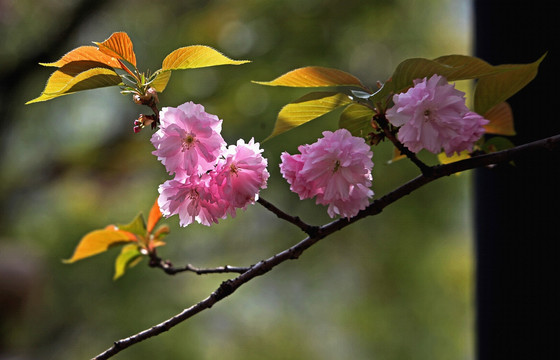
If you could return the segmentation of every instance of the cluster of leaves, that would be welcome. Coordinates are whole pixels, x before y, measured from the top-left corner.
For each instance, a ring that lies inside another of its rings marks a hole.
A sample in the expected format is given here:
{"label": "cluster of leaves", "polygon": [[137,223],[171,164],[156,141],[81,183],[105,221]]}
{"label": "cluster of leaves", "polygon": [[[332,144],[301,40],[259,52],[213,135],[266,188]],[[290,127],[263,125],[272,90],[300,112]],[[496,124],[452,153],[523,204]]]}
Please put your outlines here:
{"label": "cluster of leaves", "polygon": [[[505,101],[524,87],[536,76],[538,67],[544,56],[532,63],[494,66],[476,57],[460,55],[448,55],[431,60],[422,58],[407,59],[399,64],[390,79],[383,84],[379,83],[375,91],[367,87],[355,76],[337,69],[310,66],[293,70],[271,81],[255,83],[263,85],[308,88],[335,88],[329,91],[314,91],[303,96],[283,107],[279,113],[272,133],[268,138],[276,136],[340,108],[345,107],[339,118],[339,127],[348,129],[354,136],[369,137],[371,144],[376,144],[382,136],[379,124],[375,124],[375,115],[382,113],[392,105],[392,95],[406,91],[413,84],[413,80],[431,76],[437,74],[446,77],[448,81],[467,80],[477,80],[474,92],[473,110],[491,122],[485,126],[486,133],[507,136],[515,135],[511,108]],[[476,145],[478,149],[487,152],[500,150],[512,144],[504,138],[498,137],[487,141],[483,139]],[[445,162],[454,161],[469,155],[462,154],[451,159],[439,155],[440,161]]]}
{"label": "cluster of leaves", "polygon": [[130,37],[124,32],[116,32],[103,42],[94,42],[95,46],[81,46],[69,52],[56,62],[40,64],[45,66],[58,68],[51,75],[41,95],[34,99],[27,102],[27,104],[49,100],[61,96],[85,90],[113,86],[119,86],[123,89],[122,93],[132,93],[142,97],[146,96],[149,88],[153,88],[158,92],[164,91],[170,79],[172,70],[193,69],[221,65],[237,65],[247,63],[247,60],[232,60],[211,47],[200,45],[187,46],[175,50],[166,56],[162,63],[162,68],[151,74],[140,72],[137,67],[136,57]]}
{"label": "cluster of leaves", "polygon": [[116,246],[122,246],[121,251],[115,262],[115,266],[114,279],[121,277],[127,269],[132,267],[141,261],[142,257],[153,253],[155,248],[166,244],[162,240],[169,232],[169,227],[166,225],[162,225],[155,229],[162,216],[157,201],[153,205],[150,211],[147,222],[147,224],[141,212],[130,223],[123,225],[109,225],[103,229],[94,230],[83,237],[76,248],[71,258],[63,261],[66,263],[71,263],[98,254],[102,253]]}

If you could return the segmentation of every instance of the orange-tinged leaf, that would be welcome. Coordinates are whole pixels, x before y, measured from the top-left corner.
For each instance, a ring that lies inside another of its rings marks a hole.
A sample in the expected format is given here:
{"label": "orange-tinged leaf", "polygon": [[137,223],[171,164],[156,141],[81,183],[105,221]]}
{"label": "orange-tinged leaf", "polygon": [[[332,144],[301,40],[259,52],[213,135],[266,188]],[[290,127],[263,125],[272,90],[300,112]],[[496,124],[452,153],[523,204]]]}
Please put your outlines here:
{"label": "orange-tinged leaf", "polygon": [[506,102],[502,102],[492,108],[484,114],[484,118],[491,121],[486,125],[484,127],[487,133],[510,136],[512,136],[516,134],[514,127],[513,116],[512,110],[510,105]]}
{"label": "orange-tinged leaf", "polygon": [[[73,62],[66,65],[53,73],[49,79],[43,92],[40,96],[27,102],[27,104],[49,100],[61,96],[81,91],[103,87],[118,85],[122,83],[121,77],[112,69],[107,67],[91,68],[77,74],[77,75],[72,72],[65,72],[65,68],[72,67],[77,63]],[[100,65],[104,64],[94,63]]]}
{"label": "orange-tinged leaf", "polygon": [[389,163],[387,164],[391,164],[395,162],[403,159],[406,158],[406,155],[402,154],[398,148],[394,147],[393,148],[393,155],[391,160],[387,162]]}
{"label": "orange-tinged leaf", "polygon": [[136,58],[135,54],[133,50],[133,46],[132,42],[127,33],[123,32],[115,32],[107,39],[101,43],[93,42],[98,46],[100,51],[112,57],[119,59],[124,60],[136,67]]}
{"label": "orange-tinged leaf", "polygon": [[343,71],[335,69],[315,66],[311,66],[293,70],[269,82],[259,82],[255,81],[255,83],[263,85],[274,86],[303,87],[321,87],[344,86],[356,86],[364,88],[364,86],[359,79],[352,75]]}
{"label": "orange-tinged leaf", "polygon": [[161,218],[162,216],[158,203],[157,197],[151,209],[148,217],[147,226],[147,232],[151,234],[155,226]]}
{"label": "orange-tinged leaf", "polygon": [[227,57],[218,51],[210,47],[202,45],[194,45],[190,46],[184,47],[175,50],[165,57],[162,66],[162,70],[174,70],[199,68],[222,65],[238,65],[251,62],[247,60],[234,60]]}
{"label": "orange-tinged leaf", "polygon": [[70,259],[64,260],[65,263],[70,263],[107,251],[112,246],[133,241],[136,241],[131,238],[131,234],[127,232],[118,230],[114,227],[112,228],[107,228],[100,230],[95,230],[85,235],[81,240]]}
{"label": "orange-tinged leaf", "polygon": [[121,63],[113,57],[106,54],[100,51],[97,47],[91,46],[81,46],[71,51],[66,54],[59,60],[55,62],[49,63],[40,63],[40,65],[51,67],[55,67],[59,68],[71,62],[90,61],[101,63],[109,66],[115,68],[122,68]]}
{"label": "orange-tinged leaf", "polygon": [[272,134],[266,140],[285,132],[293,128],[301,125],[330,112],[337,108],[351,103],[349,96],[343,93],[331,92],[314,92],[308,94],[289,104],[283,107],[279,113]]}

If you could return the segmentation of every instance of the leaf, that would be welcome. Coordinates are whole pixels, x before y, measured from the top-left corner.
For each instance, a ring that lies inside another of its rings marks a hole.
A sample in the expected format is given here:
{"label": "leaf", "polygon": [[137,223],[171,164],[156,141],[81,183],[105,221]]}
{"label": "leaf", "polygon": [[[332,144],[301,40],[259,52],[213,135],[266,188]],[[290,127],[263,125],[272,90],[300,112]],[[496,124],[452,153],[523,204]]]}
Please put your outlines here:
{"label": "leaf", "polygon": [[117,225],[118,229],[124,231],[126,231],[139,236],[144,237],[146,234],[146,225],[142,213],[139,213],[130,223],[123,225]]}
{"label": "leaf", "polygon": [[333,92],[312,92],[283,107],[279,113],[272,133],[265,141],[273,137],[283,133],[291,129],[301,125],[330,112],[339,107],[349,104],[351,101],[347,94]]}
{"label": "leaf", "polygon": [[202,45],[194,45],[190,46],[184,47],[175,50],[165,57],[161,71],[199,68],[222,65],[238,65],[250,62],[246,60],[232,60],[216,50],[210,47]]}
{"label": "leaf", "polygon": [[342,86],[356,86],[365,88],[359,79],[352,75],[343,71],[335,69],[315,66],[310,66],[293,70],[269,82],[254,82],[258,84],[270,86],[306,87],[319,87]]}
{"label": "leaf", "polygon": [[514,147],[514,144],[508,139],[504,137],[498,136],[494,136],[496,137],[492,137],[486,141],[484,143],[482,146],[482,150],[486,152],[486,153],[490,153],[505,150]]}
{"label": "leaf", "polygon": [[534,79],[537,74],[539,65],[546,55],[546,54],[534,62],[529,64],[511,65],[500,65],[496,67],[503,71],[498,73],[480,78],[475,88],[474,97],[474,111],[480,114],[484,114],[496,105],[504,101],[516,93]]}
{"label": "leaf", "polygon": [[156,224],[158,223],[162,216],[158,203],[157,197],[151,209],[148,217],[147,228],[146,228],[148,233],[152,233],[153,230]]}
{"label": "leaf", "polygon": [[388,164],[391,164],[403,159],[406,158],[406,155],[401,153],[399,149],[395,147],[393,147],[393,154],[392,159],[388,161]]}
{"label": "leaf", "polygon": [[120,230],[113,226],[108,226],[107,228],[99,230],[95,230],[85,235],[80,241],[71,258],[63,261],[65,263],[70,263],[107,251],[110,247],[124,243],[136,241],[136,237],[132,234],[128,232]]}
{"label": "leaf", "polygon": [[166,87],[169,81],[172,72],[169,70],[164,71],[160,70],[150,84],[156,91],[161,93]]}
{"label": "leaf", "polygon": [[459,154],[455,153],[450,157],[449,157],[443,152],[439,154],[438,155],[438,159],[441,164],[447,164],[458,161],[470,158],[471,157],[468,150],[465,150],[460,153]]}
{"label": "leaf", "polygon": [[110,56],[118,59],[125,60],[131,64],[136,68],[136,58],[135,54],[133,50],[133,45],[131,40],[128,35],[124,32],[115,32],[107,39],[101,43],[93,42],[98,46],[100,51]]}
{"label": "leaf", "polygon": [[443,76],[449,81],[474,79],[493,74],[499,73],[504,70],[489,64],[480,59],[474,57],[459,55],[449,55],[430,60],[422,58],[414,58],[405,60],[398,65],[392,77],[392,80],[395,92],[399,92],[413,85],[413,80],[418,79],[428,78],[435,74]]}
{"label": "leaf", "polygon": [[[122,79],[113,69],[104,67],[91,68],[77,74],[68,68],[74,68],[77,63],[73,62],[64,66],[53,73],[47,82],[45,88],[40,96],[27,102],[26,104],[34,103],[49,100],[61,96],[85,90],[118,85],[122,83]],[[103,65],[99,63],[94,64]]]}
{"label": "leaf", "polygon": [[136,265],[141,259],[142,254],[139,249],[137,245],[131,244],[129,245],[123,246],[119,255],[115,261],[115,272],[113,277],[113,281],[119,278],[124,274],[126,270]]}
{"label": "leaf", "polygon": [[359,104],[352,103],[345,108],[341,114],[339,120],[339,127],[344,128],[348,130],[355,136],[364,137],[373,131],[373,129],[371,125],[371,121],[374,114],[374,111],[367,107]]}
{"label": "leaf", "polygon": [[49,63],[40,63],[40,65],[51,67],[55,67],[59,68],[69,63],[74,62],[87,61],[91,61],[104,64],[114,68],[118,68],[122,69],[122,64],[114,58],[100,51],[97,47],[91,46],[81,46],[71,51],[66,54],[59,60],[55,62]]}
{"label": "leaf", "polygon": [[507,102],[501,102],[493,107],[487,112],[484,114],[484,118],[490,121],[487,125],[484,126],[486,133],[510,136],[512,136],[516,134],[514,127],[513,115],[511,107]]}

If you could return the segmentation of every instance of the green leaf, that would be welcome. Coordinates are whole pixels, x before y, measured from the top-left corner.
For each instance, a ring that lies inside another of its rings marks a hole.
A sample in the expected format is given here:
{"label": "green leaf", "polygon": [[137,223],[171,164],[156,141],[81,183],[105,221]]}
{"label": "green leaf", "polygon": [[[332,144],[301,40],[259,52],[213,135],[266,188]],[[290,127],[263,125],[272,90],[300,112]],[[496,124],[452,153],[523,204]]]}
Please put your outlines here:
{"label": "green leaf", "polygon": [[348,130],[355,136],[364,137],[373,131],[373,129],[371,125],[371,121],[374,114],[374,111],[369,108],[365,106],[353,103],[347,106],[343,111],[340,116],[339,121],[339,127],[344,128]]}
{"label": "green leaf", "polygon": [[100,51],[112,57],[119,59],[124,60],[136,67],[136,58],[135,54],[133,50],[133,46],[132,42],[127,33],[123,32],[115,32],[107,39],[101,43],[93,42],[98,46]]}
{"label": "green leaf", "polygon": [[495,136],[485,141],[482,145],[482,150],[486,152],[486,153],[490,153],[504,150],[509,149],[514,147],[514,144],[508,139],[504,137],[499,136]]}
{"label": "green leaf", "polygon": [[108,226],[107,228],[99,230],[95,230],[85,235],[81,240],[75,250],[71,258],[63,261],[65,263],[71,263],[106,251],[113,246],[129,242],[136,241],[136,237],[132,234],[128,232],[120,230],[113,226]]}
{"label": "green leaf", "polygon": [[[121,77],[111,68],[107,67],[103,64],[94,62],[72,62],[65,65],[53,73],[47,82],[45,88],[40,96],[27,102],[27,104],[49,100],[61,96],[85,90],[118,85],[122,83]],[[96,65],[101,67],[87,67]]]}
{"label": "green leaf", "polygon": [[113,281],[119,278],[124,274],[126,270],[136,265],[142,258],[142,254],[140,251],[138,246],[133,244],[123,246],[119,255],[115,261],[115,272],[113,277]]}
{"label": "green leaf", "polygon": [[194,45],[177,49],[169,54],[163,61],[162,70],[174,70],[199,68],[222,65],[238,65],[251,62],[247,60],[232,60],[216,50],[210,47],[202,45]]}
{"label": "green leaf", "polygon": [[351,101],[347,94],[335,92],[312,92],[283,107],[279,113],[272,133],[265,141],[271,138],[310,121],[330,112],[339,107],[349,104]]}
{"label": "green leaf", "polygon": [[343,71],[335,69],[315,66],[311,66],[293,70],[269,82],[262,82],[254,81],[254,83],[270,86],[306,87],[321,87],[344,86],[356,86],[365,88],[359,79],[352,75]]}
{"label": "green leaf", "polygon": [[474,96],[474,111],[480,114],[484,114],[496,105],[504,101],[516,93],[534,79],[537,74],[539,65],[546,55],[546,54],[534,62],[529,64],[507,65],[500,65],[495,67],[502,70],[498,73],[480,78],[476,86]]}
{"label": "green leaf", "polygon": [[123,225],[117,225],[119,230],[126,231],[137,235],[143,237],[146,235],[146,224],[143,216],[140,212],[130,223]]}
{"label": "green leaf", "polygon": [[396,91],[394,92],[399,92],[413,85],[413,80],[418,79],[428,78],[435,74],[443,76],[449,81],[474,79],[493,74],[499,73],[503,70],[489,64],[480,59],[474,57],[459,55],[449,55],[430,60],[422,58],[414,58],[405,60],[398,65],[392,77],[393,86]]}

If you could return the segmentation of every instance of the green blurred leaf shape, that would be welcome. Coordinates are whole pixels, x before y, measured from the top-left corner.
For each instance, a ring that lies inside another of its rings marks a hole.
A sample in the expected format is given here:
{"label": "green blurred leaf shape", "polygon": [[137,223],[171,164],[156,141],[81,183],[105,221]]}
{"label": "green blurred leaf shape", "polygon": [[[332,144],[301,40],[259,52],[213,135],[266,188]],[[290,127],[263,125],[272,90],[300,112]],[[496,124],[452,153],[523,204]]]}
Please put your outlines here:
{"label": "green blurred leaf shape", "polygon": [[486,133],[501,135],[512,136],[516,134],[514,127],[513,115],[511,107],[507,102],[501,102],[493,107],[488,111],[484,114],[484,118],[490,121],[487,125],[484,126]]}
{"label": "green blurred leaf shape", "polygon": [[121,224],[117,225],[118,229],[124,231],[129,232],[138,236],[142,237],[146,236],[146,224],[143,216],[140,212],[130,223],[123,225]]}
{"label": "green blurred leaf shape", "polygon": [[40,65],[48,67],[55,67],[59,68],[63,66],[72,62],[78,62],[87,61],[96,62],[104,64],[113,68],[117,68],[122,69],[122,64],[114,58],[100,51],[97,47],[91,46],[81,46],[65,54],[62,58],[55,62],[47,63],[40,63]]}
{"label": "green blurred leaf shape", "polygon": [[139,249],[137,245],[133,244],[128,244],[130,245],[123,246],[120,253],[115,261],[115,270],[113,280],[115,280],[123,276],[126,270],[136,265],[142,258],[142,254]]}
{"label": "green blurred leaf shape", "polygon": [[501,136],[495,136],[487,140],[482,144],[482,148],[484,152],[490,153],[509,149],[515,146],[514,145],[509,139]]}
{"label": "green blurred leaf shape", "polygon": [[274,86],[299,87],[321,87],[344,86],[355,86],[365,88],[359,79],[348,73],[337,69],[314,66],[310,66],[293,70],[269,82],[265,82],[253,81],[253,82],[261,85]]}
{"label": "green blurred leaf shape", "polygon": [[118,85],[122,83],[121,77],[111,68],[104,64],[92,61],[77,61],[66,64],[54,72],[48,79],[44,89],[40,96],[25,103],[28,104],[49,100],[57,97],[74,93],[78,91],[88,90],[103,87]]}
{"label": "green blurred leaf shape", "polygon": [[344,128],[350,131],[354,136],[363,137],[372,132],[371,121],[374,114],[374,111],[367,107],[356,103],[352,103],[345,108],[341,114],[339,120],[339,127]]}
{"label": "green blurred leaf shape", "polygon": [[134,241],[137,239],[132,234],[110,226],[100,230],[95,230],[85,235],[80,241],[71,258],[63,261],[65,263],[72,263],[79,260],[107,251],[110,247]]}
{"label": "green blurred leaf shape", "polygon": [[538,70],[540,64],[546,55],[546,54],[534,62],[529,64],[500,65],[496,66],[501,72],[483,77],[479,79],[475,88],[474,97],[474,111],[480,114],[484,114],[496,105],[506,100],[520,90],[536,77]]}
{"label": "green blurred leaf shape", "polygon": [[114,32],[109,38],[102,42],[93,42],[98,46],[100,51],[108,55],[117,59],[124,60],[136,67],[136,58],[135,54],[133,50],[133,45],[131,40],[127,33],[123,32]]}
{"label": "green blurred leaf shape", "polygon": [[247,60],[234,60],[224,55],[220,52],[211,47],[203,45],[194,45],[190,46],[184,47],[175,50],[166,56],[162,64],[162,68],[158,72],[151,85],[159,92],[163,92],[170,78],[172,70],[181,70],[199,68],[223,65],[239,65],[251,62]]}
{"label": "green blurred leaf shape", "polygon": [[346,94],[335,92],[312,92],[283,107],[279,113],[272,133],[265,141],[269,139],[308,122],[312,120],[328,113],[340,107],[351,103],[350,98]]}

